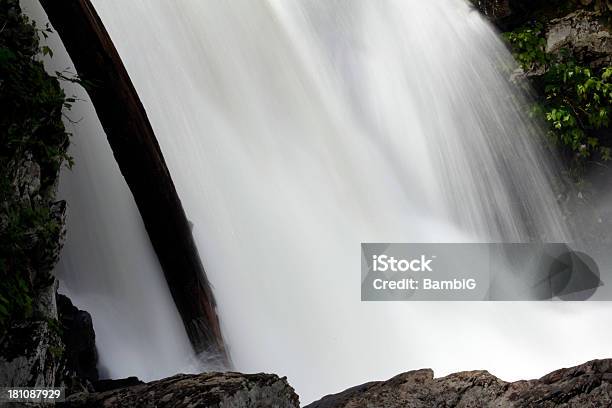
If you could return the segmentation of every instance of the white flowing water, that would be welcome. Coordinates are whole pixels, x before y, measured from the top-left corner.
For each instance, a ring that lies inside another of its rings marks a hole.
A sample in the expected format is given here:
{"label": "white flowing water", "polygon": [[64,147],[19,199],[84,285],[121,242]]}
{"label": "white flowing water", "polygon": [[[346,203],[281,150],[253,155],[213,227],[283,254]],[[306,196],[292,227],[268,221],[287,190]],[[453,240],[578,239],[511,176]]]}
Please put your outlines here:
{"label": "white flowing water", "polygon": [[[462,0],[301,1],[93,0],[120,53],[147,110],[194,231],[194,235],[219,304],[220,319],[236,370],[273,372],[287,377],[305,402],[372,379],[383,379],[410,369],[432,367],[438,375],[465,369],[487,369],[506,379],[539,376],[555,368],[607,355],[612,333],[599,325],[608,311],[606,304],[511,303],[360,303],[360,242],[420,242],[563,240],[568,239],[550,182],[554,169],[538,141],[540,130],[522,111],[526,102],[506,80],[513,62],[494,30]],[[144,273],[136,274],[125,260],[134,259],[131,249],[146,246],[136,238],[118,247],[130,253],[106,253],[118,230],[143,233],[132,204],[120,202],[128,191],[109,191],[91,178],[109,179],[108,172],[117,172],[110,155],[101,151],[97,159],[76,153],[77,163],[93,177],[83,181],[77,176],[66,181],[73,206],[82,206],[82,213],[70,215],[87,231],[74,230],[59,271],[68,286],[84,293],[98,287],[93,293],[150,304],[165,286],[145,274],[151,272],[159,280],[159,267],[151,260],[136,267]],[[136,338],[145,343],[150,337],[128,327],[134,316],[110,316],[104,306],[89,303],[94,318],[107,333],[119,327],[134,338],[100,345],[101,356],[118,354],[115,347],[130,351]],[[101,251],[97,258],[79,257],[83,236],[99,231],[84,227],[96,218],[111,232],[87,240]],[[124,279],[128,272],[138,279],[123,287],[97,286],[100,280]],[[157,326],[163,332],[175,331],[184,344],[184,332],[166,317]],[[175,358],[177,351],[168,344],[161,354],[148,354],[148,360]],[[120,361],[106,361],[110,371],[132,374]],[[155,293],[143,295],[135,283],[157,287]],[[160,295],[161,309],[177,313],[167,303],[167,295]],[[112,215],[127,208],[131,211],[125,220]],[[97,268],[85,277],[80,270],[95,263]],[[176,362],[176,370],[182,369],[185,358]]]}

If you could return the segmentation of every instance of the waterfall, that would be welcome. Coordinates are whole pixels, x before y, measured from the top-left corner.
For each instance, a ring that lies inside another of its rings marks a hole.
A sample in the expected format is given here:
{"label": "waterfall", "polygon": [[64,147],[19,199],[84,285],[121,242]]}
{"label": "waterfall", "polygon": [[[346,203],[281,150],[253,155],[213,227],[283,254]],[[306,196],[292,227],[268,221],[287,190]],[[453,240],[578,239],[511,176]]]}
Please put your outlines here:
{"label": "waterfall", "polygon": [[[524,112],[529,100],[507,81],[514,62],[495,32],[464,0],[299,1],[93,0],[120,53],[145,106],[189,218],[194,224],[193,232],[218,301],[221,323],[236,370],[250,372],[266,371],[286,376],[305,402],[356,384],[430,366],[440,375],[463,369],[485,368],[507,380],[539,376],[555,368],[606,355],[612,336],[596,323],[606,315],[605,308],[591,304],[528,303],[360,303],[360,242],[565,241],[569,236],[553,191],[554,165],[540,140],[542,131]],[[145,361],[184,354],[175,369],[182,370],[185,359],[184,335],[173,317],[157,266],[145,240],[133,205],[103,142],[75,139],[78,170],[64,181],[69,202],[83,210],[71,215],[69,243],[59,269],[63,282],[89,300],[89,292],[101,295],[100,302],[88,300],[94,318],[108,335],[119,327],[145,344],[151,336],[126,326],[135,316],[108,317],[108,308],[127,298],[167,311],[157,328],[165,334],[174,329],[179,348],[170,346]],[[123,344],[100,343],[100,356],[116,354]],[[107,362],[112,373],[133,374],[118,360]],[[100,180],[112,180],[119,186],[110,191]],[[131,284],[119,284],[130,273]],[[139,350],[138,359],[153,349]]]}

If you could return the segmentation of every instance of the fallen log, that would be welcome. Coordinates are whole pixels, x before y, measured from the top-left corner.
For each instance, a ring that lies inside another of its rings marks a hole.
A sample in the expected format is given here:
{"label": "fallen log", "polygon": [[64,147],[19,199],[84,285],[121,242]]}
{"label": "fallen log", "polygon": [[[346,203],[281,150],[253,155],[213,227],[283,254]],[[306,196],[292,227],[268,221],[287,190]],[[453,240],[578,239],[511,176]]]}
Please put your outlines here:
{"label": "fallen log", "polygon": [[40,0],[53,27],[59,34],[74,64],[80,79],[89,84],[86,90],[94,106],[120,169],[133,195],[143,220],[149,237],[165,275],[169,288],[195,352],[218,355],[222,363],[229,366],[229,360],[224,344],[216,311],[216,303],[192,236],[191,229],[153,130],[143,106],[115,47],[100,18],[89,0]]}

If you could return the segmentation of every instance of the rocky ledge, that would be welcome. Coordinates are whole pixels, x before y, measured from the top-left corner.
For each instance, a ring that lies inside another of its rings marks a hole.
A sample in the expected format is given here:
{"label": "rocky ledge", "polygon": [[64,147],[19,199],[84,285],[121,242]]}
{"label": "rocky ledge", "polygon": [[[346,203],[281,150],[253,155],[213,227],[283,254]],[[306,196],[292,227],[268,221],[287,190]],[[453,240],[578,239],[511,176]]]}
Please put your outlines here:
{"label": "rocky ledge", "polygon": [[384,408],[388,407],[417,408],[444,407],[471,408],[496,407],[512,408],[585,407],[612,407],[612,360],[595,360],[573,368],[557,370],[537,380],[510,382],[503,381],[485,371],[462,372],[436,379],[432,370],[427,369],[408,372],[397,376],[387,381],[373,382],[358,386],[337,394],[327,396],[307,406],[307,408],[338,408],[369,407]]}
{"label": "rocky ledge", "polygon": [[158,381],[103,392],[91,393],[84,392],[71,395],[63,405],[67,407],[100,408],[154,407],[161,408],[203,407],[218,408],[256,408],[261,407],[294,408],[299,406],[299,399],[292,387],[287,383],[286,378],[280,378],[276,375],[264,374],[244,374],[228,372],[226,373],[207,373],[196,375],[189,375],[181,374]]}
{"label": "rocky ledge", "polygon": [[[433,370],[427,369],[412,371],[399,375],[387,381],[370,382],[324,398],[310,404],[305,408],[358,408],[362,407],[381,408],[452,408],[489,408],[612,407],[612,359],[592,361],[572,368],[560,369],[536,380],[506,382],[485,371],[474,371],[457,373],[441,378],[434,378]],[[229,372],[192,375],[181,374],[146,384],[123,380],[116,384],[106,384],[104,393],[97,387],[98,392],[84,392],[70,395],[62,406],[81,408],[86,407],[122,408],[141,407],[176,408],[187,407],[235,408],[250,407],[299,407],[299,398],[285,378],[270,374],[244,374]]]}

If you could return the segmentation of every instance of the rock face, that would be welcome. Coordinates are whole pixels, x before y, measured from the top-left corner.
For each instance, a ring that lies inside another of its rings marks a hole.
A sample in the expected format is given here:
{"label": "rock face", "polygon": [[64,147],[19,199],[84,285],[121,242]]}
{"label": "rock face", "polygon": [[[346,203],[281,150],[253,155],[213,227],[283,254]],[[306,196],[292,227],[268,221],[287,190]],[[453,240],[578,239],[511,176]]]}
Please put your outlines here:
{"label": "rock face", "polygon": [[96,392],[103,392],[134,386],[146,384],[137,378],[138,377],[133,376],[125,378],[117,379],[107,379],[99,380],[93,383],[93,390]]}
{"label": "rock face", "polygon": [[62,378],[70,392],[86,390],[90,388],[90,384],[98,380],[98,373],[97,368],[98,356],[95,341],[95,335],[91,315],[87,312],[79,309],[73,305],[69,298],[60,294],[57,297],[57,304],[59,319],[62,328],[61,337],[64,346]]}
{"label": "rock face", "polygon": [[484,14],[493,21],[498,21],[508,17],[512,15],[511,0],[473,0],[472,3]]}
{"label": "rock face", "polygon": [[479,10],[492,22],[502,30],[510,30],[521,24],[537,9],[548,3],[555,2],[555,0],[471,0],[475,7]]}
{"label": "rock face", "polygon": [[275,375],[263,374],[242,374],[230,373],[209,373],[197,375],[187,375],[183,374],[142,385],[138,385],[105,392],[93,393],[81,393],[70,396],[63,405],[67,407],[74,407],[93,408],[100,407],[109,408],[148,407],[162,408],[166,407],[179,408],[183,407],[254,408],[274,407],[279,408],[294,408],[299,407],[299,398],[286,380]]}
{"label": "rock face", "polygon": [[[58,314],[55,295],[57,288],[57,282],[50,273],[58,258],[65,236],[65,201],[54,201],[54,187],[43,185],[42,178],[53,179],[58,175],[45,175],[41,166],[30,152],[24,152],[23,157],[10,161],[0,172],[9,183],[11,193],[4,196],[0,208],[0,234],[9,234],[11,214],[35,212],[46,214],[55,227],[49,229],[47,223],[29,222],[22,226],[20,248],[23,252],[21,259],[17,259],[22,285],[29,288],[31,295],[31,317],[13,323],[0,338],[0,386],[30,386],[51,387],[56,383],[62,362],[63,343],[59,335]],[[2,270],[0,277],[5,283],[9,280],[12,270],[9,265],[8,271]],[[11,296],[19,296],[10,292],[0,294],[11,302],[17,302]]]}
{"label": "rock face", "polygon": [[37,318],[16,324],[0,339],[0,386],[52,387],[61,385],[66,386],[66,394],[91,389],[91,383],[98,380],[97,363],[97,353],[95,345],[95,337],[91,317],[88,313],[73,306],[70,300],[65,296],[56,294],[57,284],[55,280],[53,284],[40,290],[36,304]]}
{"label": "rock face", "polygon": [[62,344],[59,335],[52,325],[44,321],[33,321],[14,326],[5,336],[0,345],[0,386],[9,386],[53,387],[56,382],[56,375],[61,365]]}
{"label": "rock face", "polygon": [[547,33],[547,43],[546,52],[554,54],[558,54],[564,49],[569,50],[574,58],[597,69],[610,65],[612,62],[612,34],[609,29],[601,22],[599,13],[580,10],[559,19],[555,19],[550,21]]}
{"label": "rock face", "polygon": [[374,407],[378,408],[395,407],[409,408],[454,407],[463,408],[502,407],[506,408],[551,407],[612,407],[612,360],[596,360],[573,368],[558,370],[537,380],[521,381],[510,383],[501,380],[485,371],[476,371],[457,373],[435,380],[433,371],[428,369],[408,372],[397,376],[387,381],[368,383],[322,399],[307,406],[309,408],[333,408]]}
{"label": "rock face", "polygon": [[59,170],[66,157],[69,136],[65,131],[62,119],[65,97],[57,78],[48,75],[38,57],[40,46],[38,39],[39,30],[21,13],[18,0],[5,0],[0,2],[0,19],[2,26],[0,33],[0,83],[0,240],[0,386],[27,386],[50,387],[59,381],[64,347],[61,340],[55,296],[57,283],[51,272],[58,258],[65,234],[65,203],[56,199],[55,195]]}

